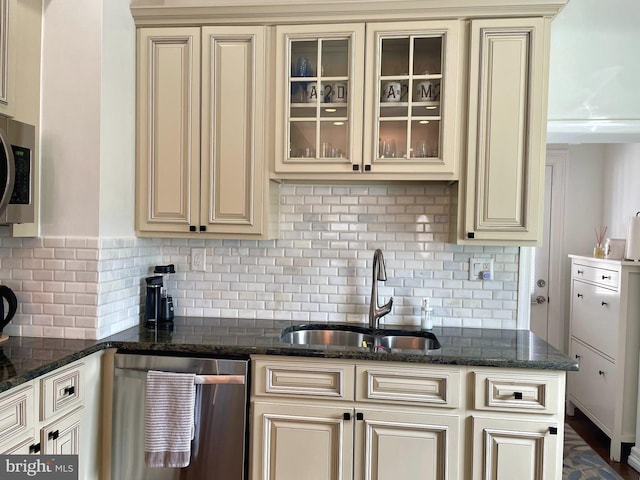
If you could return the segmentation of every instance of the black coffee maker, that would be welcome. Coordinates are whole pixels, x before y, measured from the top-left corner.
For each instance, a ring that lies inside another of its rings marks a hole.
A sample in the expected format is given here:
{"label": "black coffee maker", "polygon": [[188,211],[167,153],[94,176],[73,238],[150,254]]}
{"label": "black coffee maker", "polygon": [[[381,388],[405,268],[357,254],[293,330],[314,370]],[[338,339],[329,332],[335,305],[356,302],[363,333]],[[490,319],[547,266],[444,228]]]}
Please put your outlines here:
{"label": "black coffee maker", "polygon": [[145,314],[145,323],[148,327],[157,328],[172,328],[174,315],[173,298],[167,292],[164,279],[170,274],[175,273],[174,264],[158,266],[154,268],[154,274],[160,274],[145,278],[147,287],[146,291]]}

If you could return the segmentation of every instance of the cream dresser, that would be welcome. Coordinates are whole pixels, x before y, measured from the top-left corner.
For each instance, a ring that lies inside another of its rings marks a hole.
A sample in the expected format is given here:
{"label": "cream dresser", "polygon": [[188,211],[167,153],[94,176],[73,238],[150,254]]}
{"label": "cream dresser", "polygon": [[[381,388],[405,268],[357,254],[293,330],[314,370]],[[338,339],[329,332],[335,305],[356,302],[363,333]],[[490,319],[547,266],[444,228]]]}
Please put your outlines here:
{"label": "cream dresser", "polygon": [[640,340],[640,263],[571,255],[570,356],[579,362],[581,371],[568,373],[568,392],[567,413],[573,416],[574,406],[578,408],[611,438],[610,458],[620,462],[622,442],[635,443],[636,412],[638,388],[638,364]]}

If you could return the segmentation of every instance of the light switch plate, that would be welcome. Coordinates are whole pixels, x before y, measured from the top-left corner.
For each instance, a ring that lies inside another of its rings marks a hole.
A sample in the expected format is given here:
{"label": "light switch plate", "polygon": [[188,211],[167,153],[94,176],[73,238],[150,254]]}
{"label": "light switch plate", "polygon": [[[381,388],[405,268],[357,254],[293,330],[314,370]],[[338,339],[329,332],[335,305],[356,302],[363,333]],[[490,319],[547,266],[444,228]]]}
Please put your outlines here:
{"label": "light switch plate", "polygon": [[469,280],[493,280],[493,264],[494,262],[492,258],[471,258],[469,266]]}
{"label": "light switch plate", "polygon": [[206,248],[191,248],[191,271],[206,271]]}

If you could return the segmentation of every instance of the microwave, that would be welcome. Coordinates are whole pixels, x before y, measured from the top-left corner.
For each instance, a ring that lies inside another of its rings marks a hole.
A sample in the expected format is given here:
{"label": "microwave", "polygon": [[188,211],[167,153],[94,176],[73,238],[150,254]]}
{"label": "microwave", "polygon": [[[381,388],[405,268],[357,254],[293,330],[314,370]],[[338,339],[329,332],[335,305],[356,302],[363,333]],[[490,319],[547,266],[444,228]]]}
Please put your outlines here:
{"label": "microwave", "polygon": [[0,115],[0,224],[30,223],[34,221],[34,200],[33,196],[34,170],[35,127]]}

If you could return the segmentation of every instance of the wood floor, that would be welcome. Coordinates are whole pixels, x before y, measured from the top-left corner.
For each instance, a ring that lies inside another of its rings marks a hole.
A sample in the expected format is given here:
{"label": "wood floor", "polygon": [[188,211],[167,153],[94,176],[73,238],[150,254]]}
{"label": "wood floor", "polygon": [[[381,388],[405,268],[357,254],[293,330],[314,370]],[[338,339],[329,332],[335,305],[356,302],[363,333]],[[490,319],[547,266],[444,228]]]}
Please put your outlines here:
{"label": "wood floor", "polygon": [[590,420],[576,408],[574,417],[567,416],[566,421],[608,464],[625,480],[639,480],[640,474],[627,464],[627,459],[631,445],[625,445],[623,449],[621,462],[614,462],[609,459],[609,448],[610,442],[609,438],[590,421]]}

